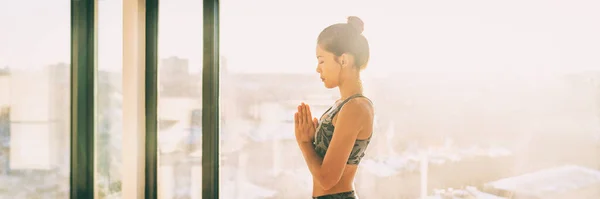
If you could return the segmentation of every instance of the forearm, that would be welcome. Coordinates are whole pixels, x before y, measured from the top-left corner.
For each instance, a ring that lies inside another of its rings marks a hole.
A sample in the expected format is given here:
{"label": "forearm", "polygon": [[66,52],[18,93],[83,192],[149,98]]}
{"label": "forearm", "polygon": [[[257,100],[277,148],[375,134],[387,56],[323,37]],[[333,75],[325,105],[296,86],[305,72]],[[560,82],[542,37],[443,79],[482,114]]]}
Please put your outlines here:
{"label": "forearm", "polygon": [[317,154],[314,149],[314,147],[312,143],[304,142],[298,142],[298,144],[303,155],[307,165],[312,175],[320,182],[320,180],[322,176],[321,171],[321,167],[323,159],[317,155]]}

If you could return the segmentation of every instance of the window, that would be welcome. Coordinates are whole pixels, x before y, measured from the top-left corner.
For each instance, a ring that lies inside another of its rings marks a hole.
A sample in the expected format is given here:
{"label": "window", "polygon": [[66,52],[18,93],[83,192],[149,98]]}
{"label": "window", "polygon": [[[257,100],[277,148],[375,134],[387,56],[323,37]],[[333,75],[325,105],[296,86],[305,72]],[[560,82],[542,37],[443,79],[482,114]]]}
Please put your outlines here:
{"label": "window", "polygon": [[15,1],[0,1],[0,26],[4,31],[0,31],[0,92],[0,198],[69,198],[70,121],[70,1]]}
{"label": "window", "polygon": [[[364,20],[372,54],[369,66],[362,74],[366,95],[375,103],[376,115],[373,139],[356,177],[356,190],[360,198],[422,198],[433,195],[515,195],[547,198],[559,194],[573,198],[597,198],[600,193],[600,61],[596,56],[600,53],[597,2],[588,1],[554,2],[533,1],[505,2],[399,2],[379,0],[365,1],[258,1],[226,0],[220,2],[219,30],[220,77],[202,76],[204,50],[211,55],[213,49],[203,47],[203,18],[211,19],[211,13],[203,13],[203,0],[160,1],[158,53],[155,57],[155,32],[142,34],[155,27],[156,1],[132,2],[115,0],[45,1],[34,2],[10,1],[0,2],[0,28],[0,50],[0,198],[66,198],[73,197],[123,198],[158,189],[159,198],[202,198],[202,176],[202,114],[214,110],[203,106],[203,97],[213,100],[201,86],[219,77],[219,141],[205,146],[219,146],[220,198],[305,198],[311,194],[312,179],[294,139],[292,123],[296,105],[303,101],[311,105],[314,116],[320,115],[340,97],[336,89],[325,90],[316,73],[315,42],[320,30],[331,24],[344,21],[345,16],[356,15]],[[157,157],[142,148],[158,148],[157,183],[152,172],[122,177],[146,167],[146,171]],[[150,11],[149,23],[144,24],[140,10]],[[153,140],[153,123],[158,125],[158,142]],[[216,154],[204,149],[205,158],[212,159]],[[145,81],[144,76],[158,76],[158,81]],[[135,75],[135,80],[124,81],[127,75]],[[158,62],[157,75],[153,69],[154,59]],[[158,107],[154,106],[154,97],[158,97]],[[149,99],[146,107],[138,105]]]}
{"label": "window", "polygon": [[202,33],[202,1],[185,0],[181,1],[161,1],[159,5],[158,70],[158,84],[159,88],[158,99],[158,172],[157,170],[159,198],[167,199],[176,198],[186,198],[199,199],[203,196],[201,191],[202,183],[202,131],[201,127],[202,113],[202,58],[203,52]]}
{"label": "window", "polygon": [[98,198],[121,198],[122,172],[123,165],[122,156],[122,133],[123,129],[122,122],[123,111],[122,106],[123,101],[122,82],[123,44],[122,40],[123,36],[123,2],[120,0],[98,0],[97,16],[98,38],[97,58],[98,70],[96,73],[96,86],[97,90],[96,95],[96,135],[95,139],[96,147],[96,175],[95,179]]}
{"label": "window", "polygon": [[[600,125],[598,100],[600,74],[599,61],[591,55],[600,53],[599,29],[589,27],[598,22],[581,13],[597,16],[591,9],[576,9],[572,4],[539,2],[528,4],[505,2],[501,5],[491,2],[477,4],[452,2],[422,3],[400,3],[393,1],[313,1],[286,2],[221,0],[221,115],[223,119],[221,130],[221,198],[307,198],[312,192],[312,179],[293,136],[293,113],[301,100],[311,105],[314,115],[319,116],[339,97],[336,89],[328,90],[323,87],[315,70],[317,63],[315,56],[316,39],[320,31],[332,23],[345,22],[344,16],[356,15],[363,19],[372,54],[370,62],[362,77],[367,96],[373,100],[376,107],[375,132],[367,153],[356,176],[356,190],[360,198],[418,198],[451,188],[465,191],[489,193],[507,188],[494,181],[536,172],[541,176],[560,170],[562,181],[567,180],[569,173],[600,169]],[[535,186],[544,187],[544,181],[537,180]],[[565,163],[580,167],[564,169]]]}

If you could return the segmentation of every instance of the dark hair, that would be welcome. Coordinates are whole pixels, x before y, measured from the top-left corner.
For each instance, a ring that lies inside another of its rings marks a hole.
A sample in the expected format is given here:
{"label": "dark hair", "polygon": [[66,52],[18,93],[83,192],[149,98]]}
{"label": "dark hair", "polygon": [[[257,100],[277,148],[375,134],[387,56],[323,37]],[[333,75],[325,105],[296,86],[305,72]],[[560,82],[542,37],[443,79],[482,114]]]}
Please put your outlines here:
{"label": "dark hair", "polygon": [[364,24],[362,20],[354,15],[347,18],[347,23],[340,23],[331,25],[323,30],[318,37],[317,43],[325,50],[332,53],[337,56],[340,56],[345,53],[353,55],[355,60],[354,61],[355,65],[360,69],[364,69],[366,66],[370,55],[368,41],[362,34],[364,28]]}

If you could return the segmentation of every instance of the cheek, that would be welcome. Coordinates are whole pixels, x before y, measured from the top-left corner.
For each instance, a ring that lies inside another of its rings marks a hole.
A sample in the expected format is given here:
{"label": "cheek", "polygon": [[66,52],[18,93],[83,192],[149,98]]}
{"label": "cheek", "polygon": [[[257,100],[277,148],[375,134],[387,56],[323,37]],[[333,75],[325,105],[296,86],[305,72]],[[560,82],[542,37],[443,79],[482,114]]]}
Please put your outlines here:
{"label": "cheek", "polygon": [[323,73],[327,76],[331,78],[336,77],[339,73],[339,71],[336,66],[328,65],[327,65],[323,67]]}

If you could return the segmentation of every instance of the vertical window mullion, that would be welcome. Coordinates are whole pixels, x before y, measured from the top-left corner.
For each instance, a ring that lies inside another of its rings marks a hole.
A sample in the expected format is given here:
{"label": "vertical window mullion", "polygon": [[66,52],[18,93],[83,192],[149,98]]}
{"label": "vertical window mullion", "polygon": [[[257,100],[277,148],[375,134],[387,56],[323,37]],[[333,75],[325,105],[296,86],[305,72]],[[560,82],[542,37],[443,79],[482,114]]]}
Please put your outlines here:
{"label": "vertical window mullion", "polygon": [[145,199],[156,199],[158,196],[158,189],[157,184],[158,180],[157,176],[158,150],[157,148],[158,116],[157,110],[158,106],[158,76],[157,72],[158,64],[158,18],[159,0],[146,0],[146,54],[146,60],[145,87],[146,93],[145,97],[146,105],[146,142],[145,187]]}
{"label": "vertical window mullion", "polygon": [[70,187],[70,198],[94,198],[94,132],[95,104],[94,100],[95,88],[96,54],[96,0],[72,0],[71,3],[71,153],[70,170],[71,168]]}
{"label": "vertical window mullion", "polygon": [[137,0],[123,0],[123,101],[123,144],[122,148],[123,158],[123,198],[156,198],[156,108],[156,86],[152,86],[156,81],[156,60],[156,41],[156,31],[151,31],[156,25],[156,0],[141,1]]}
{"label": "vertical window mullion", "polygon": [[203,67],[202,90],[202,192],[203,198],[219,198],[219,0],[203,0],[203,7]]}

